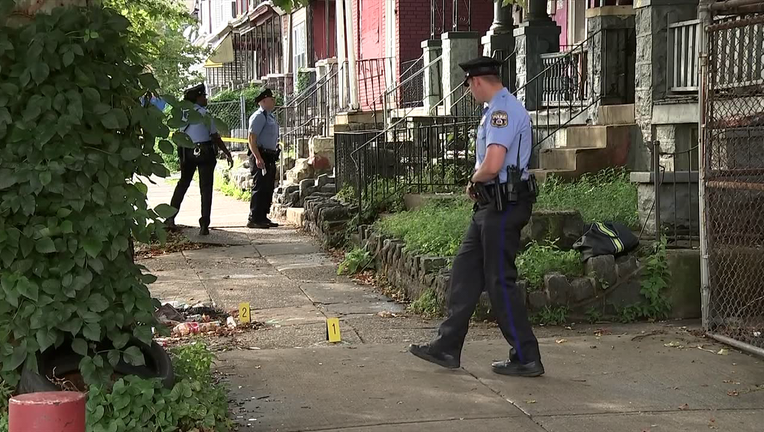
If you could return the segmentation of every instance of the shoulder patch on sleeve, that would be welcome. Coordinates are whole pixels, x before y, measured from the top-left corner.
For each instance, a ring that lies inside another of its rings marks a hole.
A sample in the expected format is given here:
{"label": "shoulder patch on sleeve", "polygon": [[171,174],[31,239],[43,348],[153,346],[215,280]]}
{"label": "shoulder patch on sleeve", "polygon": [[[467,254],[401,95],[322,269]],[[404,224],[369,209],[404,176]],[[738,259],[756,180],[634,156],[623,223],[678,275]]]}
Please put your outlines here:
{"label": "shoulder patch on sleeve", "polygon": [[491,126],[498,128],[502,128],[508,126],[508,115],[506,111],[496,110],[491,115]]}

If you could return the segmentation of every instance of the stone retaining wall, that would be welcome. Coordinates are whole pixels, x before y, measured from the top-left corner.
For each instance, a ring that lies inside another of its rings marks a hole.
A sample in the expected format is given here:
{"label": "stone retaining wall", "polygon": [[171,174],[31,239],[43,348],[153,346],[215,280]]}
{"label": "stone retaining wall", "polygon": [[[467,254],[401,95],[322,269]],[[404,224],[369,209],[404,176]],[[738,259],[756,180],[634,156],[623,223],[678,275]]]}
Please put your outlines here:
{"label": "stone retaining wall", "polygon": [[[616,258],[612,255],[595,257],[584,264],[585,276],[572,278],[553,272],[545,275],[542,287],[528,292],[529,283],[523,279],[517,282],[530,312],[535,313],[547,308],[566,307],[569,311],[569,317],[576,320],[585,318],[587,311],[593,308],[603,315],[614,315],[618,309],[646,301],[641,294],[641,268],[637,257],[629,255]],[[406,250],[404,242],[375,231],[372,226],[360,226],[357,233],[351,235],[352,243],[368,251],[373,258],[376,271],[404,294],[406,299],[413,301],[429,290],[433,290],[445,311],[446,295],[451,279],[450,264],[453,257],[438,257],[415,254]],[[342,245],[346,241],[348,225],[359,209],[334,199],[315,195],[305,198],[303,228],[319,238],[327,246],[334,247]],[[533,214],[537,225],[548,229],[532,228],[528,231],[561,233],[565,224],[557,224],[549,213]],[[490,304],[487,294],[483,292],[475,317],[482,319],[491,317]],[[568,239],[561,243],[570,244],[573,237],[572,230],[579,222],[568,223]],[[672,318],[694,317],[694,308],[689,308],[689,314],[672,313]],[[666,294],[670,297],[678,295],[673,291],[681,291],[671,287]]]}
{"label": "stone retaining wall", "polygon": [[[643,300],[640,293],[640,270],[638,261],[633,255],[616,258],[612,256],[601,256],[589,260],[585,266],[586,277],[568,278],[561,274],[553,272],[545,276],[543,286],[539,289],[528,292],[529,283],[523,279],[517,282],[519,288],[525,295],[525,302],[531,312],[537,312],[547,307],[566,307],[574,314],[583,315],[589,308],[594,307],[606,314],[613,314],[618,308],[637,303]],[[416,301],[426,290],[433,289],[442,305],[445,305],[446,292],[450,284],[450,268],[451,257],[435,257],[414,254],[406,250],[404,242],[384,235],[367,226],[361,226],[357,238],[358,244],[373,255],[377,272],[385,277],[389,283],[403,291],[407,299]],[[478,318],[490,317],[490,304],[487,294],[483,292],[478,309]]]}
{"label": "stone retaining wall", "polygon": [[304,198],[304,217],[303,228],[307,231],[316,236],[326,247],[337,247],[345,243],[347,227],[350,221],[358,211],[358,207],[345,204],[335,199],[317,195],[312,195]]}

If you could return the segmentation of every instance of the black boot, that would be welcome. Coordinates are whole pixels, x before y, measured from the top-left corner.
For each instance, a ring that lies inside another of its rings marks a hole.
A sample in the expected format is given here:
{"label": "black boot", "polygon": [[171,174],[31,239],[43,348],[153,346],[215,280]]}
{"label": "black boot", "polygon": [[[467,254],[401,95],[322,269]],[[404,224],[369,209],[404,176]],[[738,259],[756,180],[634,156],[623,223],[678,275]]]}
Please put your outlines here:
{"label": "black boot", "polygon": [[459,359],[451,355],[434,349],[429,345],[417,345],[413,344],[409,346],[409,351],[416,356],[420,358],[446,368],[451,369],[456,369],[460,367],[460,363]]}
{"label": "black boot", "polygon": [[208,236],[210,233],[209,227],[207,226],[201,226],[200,229],[199,235],[202,236]]}
{"label": "black boot", "polygon": [[535,361],[523,364],[518,361],[504,360],[506,361],[494,362],[492,365],[493,372],[503,375],[523,377],[537,377],[542,375],[545,373],[543,365],[540,360]]}

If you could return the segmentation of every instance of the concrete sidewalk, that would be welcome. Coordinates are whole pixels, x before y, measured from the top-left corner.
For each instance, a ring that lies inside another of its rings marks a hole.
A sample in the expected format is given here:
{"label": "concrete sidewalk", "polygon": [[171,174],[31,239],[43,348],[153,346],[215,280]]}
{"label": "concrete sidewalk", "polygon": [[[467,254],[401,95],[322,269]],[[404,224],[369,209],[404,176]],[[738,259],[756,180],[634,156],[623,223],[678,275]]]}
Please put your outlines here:
{"label": "concrete sidewalk", "polygon": [[[406,314],[404,308],[373,289],[336,274],[336,264],[311,238],[290,227],[267,230],[239,228],[217,229],[203,241],[223,246],[175,253],[141,260],[159,279],[149,287],[156,298],[194,303],[207,302],[232,310],[242,301],[251,302],[254,318],[265,325],[257,330],[211,342],[220,349],[218,366],[231,388],[232,414],[239,431],[451,431],[606,432],[719,431],[751,432],[764,430],[764,365],[761,360],[697,337],[682,323],[583,326],[575,324],[569,328],[537,328],[547,375],[533,380],[494,376],[489,363],[506,357],[508,348],[494,324],[476,323],[471,327],[460,370],[448,371],[415,358],[405,350],[409,343],[425,342],[435,334],[438,322]],[[248,205],[216,194],[213,221],[240,225],[238,213],[245,214]],[[339,317],[343,342],[333,346],[326,341],[326,317]],[[185,202],[179,222],[193,225],[199,209]],[[150,191],[154,206],[171,193],[171,184]]]}
{"label": "concrete sidewalk", "polygon": [[[707,430],[761,432],[764,419],[764,386],[764,369],[760,361],[742,354],[719,355],[692,347],[704,342],[681,330],[670,330],[664,334],[633,342],[631,335],[569,337],[566,342],[558,344],[555,338],[542,339],[540,344],[548,374],[538,379],[519,379],[497,376],[490,371],[490,361],[506,356],[506,344],[502,341],[471,342],[465,347],[462,370],[451,371],[433,366],[408,354],[404,344],[233,352],[223,354],[221,370],[236,376],[231,381],[234,399],[242,402],[240,409],[244,419],[242,431],[298,431],[331,430],[407,431],[422,430],[457,431],[468,429],[479,431],[507,430],[512,431],[584,432],[599,431],[673,431],[692,432]],[[680,342],[685,348],[665,347],[672,342]],[[718,351],[718,345],[703,346]]]}

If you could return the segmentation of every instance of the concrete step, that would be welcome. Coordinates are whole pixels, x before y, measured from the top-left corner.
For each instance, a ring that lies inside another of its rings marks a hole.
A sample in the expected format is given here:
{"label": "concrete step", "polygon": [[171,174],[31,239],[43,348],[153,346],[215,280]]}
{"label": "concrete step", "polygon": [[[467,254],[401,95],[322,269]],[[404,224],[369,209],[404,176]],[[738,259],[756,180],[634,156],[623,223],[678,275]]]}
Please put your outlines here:
{"label": "concrete step", "polygon": [[535,176],[538,183],[542,183],[547,180],[551,176],[556,177],[566,181],[570,181],[574,180],[580,176],[576,171],[572,170],[560,170],[534,169],[530,170]]}
{"label": "concrete step", "polygon": [[551,170],[574,171],[581,174],[587,172],[594,172],[611,166],[608,149],[595,147],[581,147],[577,148],[559,148],[542,150],[539,154],[539,165],[541,169]]}
{"label": "concrete step", "polygon": [[601,105],[598,109],[598,116],[597,123],[600,125],[627,125],[635,123],[635,117],[634,104],[624,104],[620,105]]}
{"label": "concrete step", "polygon": [[557,148],[588,148],[592,147],[601,148],[606,148],[610,144],[626,142],[630,142],[632,129],[638,126],[631,124],[629,125],[606,125],[573,126],[565,128],[564,133],[560,134],[557,143]]}

